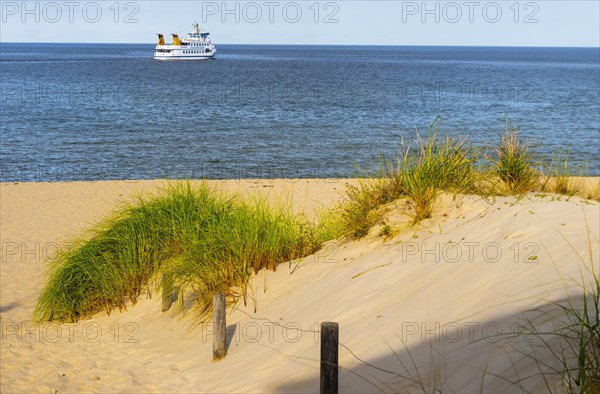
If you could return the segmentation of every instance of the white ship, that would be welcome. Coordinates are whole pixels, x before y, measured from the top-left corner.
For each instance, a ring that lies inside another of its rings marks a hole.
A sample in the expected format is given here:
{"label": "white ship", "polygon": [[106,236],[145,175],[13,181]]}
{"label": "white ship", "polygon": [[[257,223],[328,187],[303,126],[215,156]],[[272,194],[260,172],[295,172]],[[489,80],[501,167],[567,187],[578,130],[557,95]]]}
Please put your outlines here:
{"label": "white ship", "polygon": [[166,44],[162,34],[158,34],[158,44],[155,49],[154,59],[159,60],[199,60],[212,59],[217,51],[214,45],[210,40],[208,32],[201,32],[200,28],[197,22],[192,24],[194,31],[188,34],[187,38],[180,39],[178,34],[173,34],[173,44]]}

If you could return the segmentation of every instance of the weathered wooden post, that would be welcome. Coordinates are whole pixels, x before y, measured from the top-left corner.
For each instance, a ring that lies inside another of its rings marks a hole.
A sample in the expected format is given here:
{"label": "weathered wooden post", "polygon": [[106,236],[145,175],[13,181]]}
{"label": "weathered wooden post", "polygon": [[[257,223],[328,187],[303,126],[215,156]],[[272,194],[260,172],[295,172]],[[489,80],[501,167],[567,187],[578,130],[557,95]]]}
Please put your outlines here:
{"label": "weathered wooden post", "polygon": [[339,327],[338,323],[332,322],[323,322],[321,325],[321,349],[320,372],[320,394],[338,394],[338,356],[339,334]]}
{"label": "weathered wooden post", "polygon": [[172,305],[174,296],[173,276],[169,273],[165,273],[162,277],[162,312],[168,311]]}
{"label": "weathered wooden post", "polygon": [[213,361],[218,361],[226,356],[226,299],[225,294],[221,293],[213,294]]}

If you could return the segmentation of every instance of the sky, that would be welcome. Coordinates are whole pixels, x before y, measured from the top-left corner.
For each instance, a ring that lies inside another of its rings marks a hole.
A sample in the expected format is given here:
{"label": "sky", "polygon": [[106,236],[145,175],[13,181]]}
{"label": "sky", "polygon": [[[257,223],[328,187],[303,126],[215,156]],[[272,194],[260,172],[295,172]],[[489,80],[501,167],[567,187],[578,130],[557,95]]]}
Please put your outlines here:
{"label": "sky", "polygon": [[600,47],[600,0],[582,1],[561,0],[543,1],[461,1],[271,1],[74,1],[4,1],[0,2],[0,42],[147,43],[156,43],[156,33],[164,33],[169,42],[171,33],[186,34],[192,30],[191,25],[195,19],[204,30],[209,32],[215,44],[403,45],[518,46]]}

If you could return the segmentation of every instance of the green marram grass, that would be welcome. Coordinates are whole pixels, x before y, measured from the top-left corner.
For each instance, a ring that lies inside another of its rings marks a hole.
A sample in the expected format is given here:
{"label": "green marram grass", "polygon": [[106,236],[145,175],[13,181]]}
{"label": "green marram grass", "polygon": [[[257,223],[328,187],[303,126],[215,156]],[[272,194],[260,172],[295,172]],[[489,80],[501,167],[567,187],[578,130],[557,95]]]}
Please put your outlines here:
{"label": "green marram grass", "polygon": [[376,176],[371,176],[365,172],[361,171],[362,176],[359,180],[357,186],[351,185],[347,185],[347,195],[341,208],[337,213],[337,220],[340,230],[338,235],[346,235],[354,239],[358,239],[366,235],[371,227],[378,223],[383,218],[383,213],[379,207],[397,199],[402,195],[401,186],[401,177],[395,164],[382,158]]}
{"label": "green marram grass", "polygon": [[[139,197],[135,203],[125,206],[95,228],[71,249],[60,254],[51,265],[49,276],[34,313],[35,321],[75,321],[102,311],[110,312],[136,302],[141,294],[156,285],[164,274],[168,274],[182,294],[193,295],[202,318],[209,311],[212,294],[217,291],[246,297],[249,277],[259,269],[275,269],[278,263],[299,258],[317,251],[323,242],[340,237],[361,238],[384,217],[384,205],[404,197],[412,207],[413,224],[431,216],[437,199],[441,192],[486,194],[505,194],[494,186],[486,189],[483,185],[496,185],[499,178],[510,194],[519,194],[536,190],[541,174],[534,168],[539,164],[529,142],[520,138],[517,129],[506,122],[504,135],[483,164],[479,159],[480,149],[466,144],[466,138],[439,137],[437,117],[425,138],[419,135],[406,145],[403,139],[401,149],[395,160],[381,159],[376,174],[363,173],[358,185],[348,187],[346,200],[337,210],[323,212],[317,226],[292,213],[289,204],[272,205],[260,198],[245,202],[237,198],[220,194],[204,185],[194,188],[187,182],[177,183],[148,198]],[[571,187],[562,187],[568,174],[566,158],[551,175],[555,176],[562,192],[572,194]],[[590,198],[597,198],[598,188]]]}
{"label": "green marram grass", "polygon": [[263,268],[275,269],[278,263],[295,259],[315,252],[328,235],[326,231],[293,214],[288,207],[274,208],[263,199],[246,202],[219,194],[205,185],[194,188],[188,183],[178,183],[149,198],[138,198],[138,202],[126,206],[92,230],[91,235],[57,257],[52,264],[48,280],[38,302],[34,315],[35,321],[76,321],[102,311],[123,310],[129,302],[136,303],[141,294],[153,286],[160,274],[169,273],[182,292],[192,292],[198,304],[201,315],[209,310],[212,294],[217,291],[232,294],[239,288],[243,292],[251,274]]}
{"label": "green marram grass", "polygon": [[438,130],[433,122],[427,138],[417,137],[415,142],[417,146],[414,150],[402,143],[402,160],[400,161],[399,172],[401,180],[401,192],[410,199],[414,207],[414,222],[418,222],[431,216],[436,199],[442,191],[457,193],[465,193],[474,192],[477,179],[477,173],[474,166],[477,161],[477,149],[466,145],[466,139],[446,137],[442,139],[438,139]]}
{"label": "green marram grass", "polygon": [[401,152],[395,160],[381,159],[375,176],[364,172],[358,186],[349,186],[345,203],[341,206],[340,221],[345,233],[352,238],[364,237],[372,226],[381,221],[383,214],[379,207],[400,198],[407,198],[413,208],[413,222],[417,223],[431,216],[436,199],[444,191],[458,193],[474,192],[479,175],[475,168],[478,158],[478,150],[466,144],[466,139],[446,137],[441,140],[438,136],[438,117],[430,126],[429,134],[424,138],[418,135],[415,140],[407,144],[402,140]]}
{"label": "green marram grass", "polygon": [[535,169],[539,164],[534,153],[532,144],[526,139],[520,138],[518,127],[512,125],[507,118],[505,121],[505,130],[500,142],[493,147],[493,152],[486,157],[493,164],[493,173],[504,185],[509,195],[521,194],[535,190],[540,180],[541,174]]}
{"label": "green marram grass", "polygon": [[552,183],[550,191],[560,194],[572,196],[579,192],[576,182],[573,178],[574,174],[572,172],[568,164],[569,156],[568,152],[562,155],[558,154],[554,156],[548,170],[548,178],[552,177]]}
{"label": "green marram grass", "polygon": [[542,181],[543,173],[537,169],[543,163],[537,158],[533,145],[519,135],[519,130],[506,119],[504,131],[498,143],[486,150],[468,144],[465,138],[440,137],[438,118],[431,124],[427,136],[417,135],[415,139],[406,143],[402,140],[400,152],[394,160],[380,159],[375,173],[360,171],[359,185],[348,185],[346,198],[336,215],[340,233],[354,239],[364,237],[372,227],[383,222],[385,205],[405,197],[412,208],[413,225],[432,216],[436,200],[442,192],[478,194],[482,196],[499,195],[518,195],[539,190],[572,196],[578,194],[587,199],[600,200],[600,183],[593,190],[582,190],[572,176],[568,163],[568,155],[557,155],[547,169],[546,182]]}

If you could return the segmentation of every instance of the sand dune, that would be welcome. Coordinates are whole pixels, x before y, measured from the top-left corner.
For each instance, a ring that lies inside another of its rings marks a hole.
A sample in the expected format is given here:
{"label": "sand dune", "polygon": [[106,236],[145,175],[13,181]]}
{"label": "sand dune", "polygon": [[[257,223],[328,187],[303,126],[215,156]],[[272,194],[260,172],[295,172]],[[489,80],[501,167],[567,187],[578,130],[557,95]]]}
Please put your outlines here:
{"label": "sand dune", "polygon": [[[194,325],[192,319],[180,319],[171,312],[161,313],[159,297],[147,298],[126,310],[71,324],[32,325],[31,316],[43,284],[47,263],[58,248],[63,248],[134,193],[159,187],[165,181],[0,184],[2,261],[0,283],[2,337],[0,387],[2,392],[318,392],[319,370],[318,323],[328,320],[340,323],[340,392],[416,392],[440,390],[462,392],[545,391],[544,382],[539,376],[524,380],[521,386],[508,384],[537,373],[536,364],[526,357],[538,344],[535,337],[515,335],[529,319],[558,313],[552,303],[567,299],[577,304],[582,290],[572,282],[589,280],[591,268],[600,273],[600,204],[548,194],[486,199],[476,196],[443,196],[433,216],[417,227],[403,228],[394,238],[384,239],[375,230],[365,239],[353,242],[331,241],[319,252],[300,261],[280,265],[276,272],[262,272],[253,278],[247,306],[240,302],[227,316],[230,340],[227,358],[212,364],[212,340],[209,327]],[[271,196],[289,196],[296,211],[312,215],[317,207],[328,207],[342,196],[345,180],[211,181],[226,192],[265,193]],[[389,225],[402,228],[406,221],[401,202],[390,208]],[[548,357],[539,349],[538,357]]]}

